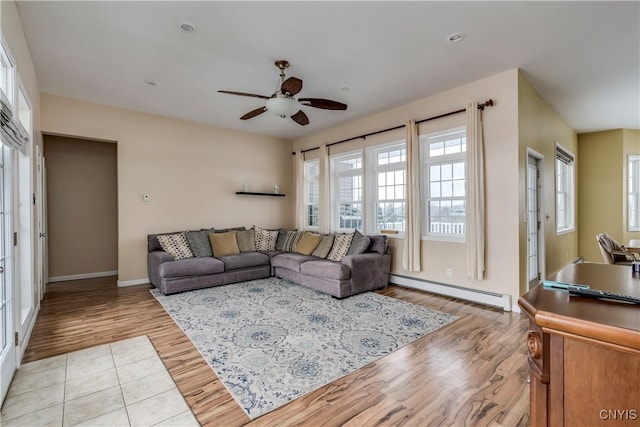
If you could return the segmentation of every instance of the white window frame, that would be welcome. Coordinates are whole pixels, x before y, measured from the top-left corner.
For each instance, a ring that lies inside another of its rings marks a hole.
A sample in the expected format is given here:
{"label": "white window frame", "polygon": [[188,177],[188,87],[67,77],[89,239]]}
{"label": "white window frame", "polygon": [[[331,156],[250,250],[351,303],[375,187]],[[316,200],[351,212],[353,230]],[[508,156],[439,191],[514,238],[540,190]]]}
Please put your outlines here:
{"label": "white window frame", "polygon": [[0,66],[4,68],[8,69],[7,76],[7,87],[4,88],[0,80],[0,91],[8,103],[14,113],[15,108],[16,98],[17,77],[16,64],[11,54],[3,35],[0,38]]}
{"label": "white window frame", "polygon": [[[320,185],[320,159],[304,160],[304,225],[306,230],[319,230],[319,217]],[[317,221],[317,225],[312,225],[310,220],[311,216],[307,209],[310,205],[310,189],[313,185],[317,190],[317,199],[315,216]],[[318,173],[316,174],[311,174],[308,169],[312,166],[316,166]]]}
{"label": "white window frame", "polygon": [[[430,193],[430,181],[429,172],[430,166],[439,164],[458,163],[462,161],[464,164],[465,197],[441,197],[438,199],[464,200],[465,204],[465,214],[467,206],[467,158],[466,143],[464,151],[452,154],[445,154],[438,156],[430,157],[429,152],[429,144],[440,141],[444,141],[453,134],[464,132],[466,141],[466,126],[459,126],[452,128],[446,129],[439,131],[420,135],[420,149],[421,165],[420,170],[422,187],[421,191],[422,215],[422,240],[440,241],[454,243],[465,243],[466,237],[466,233],[456,234],[430,232],[429,211],[430,201],[434,199]],[[463,229],[466,231],[466,217]]]}
{"label": "white window frame", "polygon": [[[406,169],[407,165],[406,156],[406,140],[399,140],[374,146],[367,148],[367,152],[366,156],[367,160],[366,173],[367,177],[366,182],[370,184],[366,188],[366,199],[371,202],[367,204],[365,217],[365,221],[368,226],[367,231],[370,234],[378,234],[383,231],[378,226],[378,220],[377,207],[379,202],[387,202],[404,203],[404,213],[402,221],[406,228],[406,205],[407,201],[406,186]],[[404,199],[386,199],[381,201],[379,198],[378,177],[378,173],[403,171]],[[405,149],[405,159],[404,161],[383,165],[378,165],[378,155],[382,153],[400,150]],[[404,237],[404,229],[396,234],[388,234],[389,237]]]}
{"label": "white window frame", "polygon": [[[342,232],[351,231],[356,228],[362,232],[365,228],[366,215],[365,192],[365,158],[363,149],[348,152],[330,156],[331,176],[331,230]],[[361,183],[361,201],[353,200],[353,203],[359,203],[361,206],[361,218],[359,227],[340,227],[340,203],[341,205],[339,184],[341,178],[350,177],[355,177],[360,175]],[[344,171],[339,171],[338,167],[338,163],[343,160],[359,158],[360,157],[361,168]]]}
{"label": "white window frame", "polygon": [[640,231],[640,155],[632,155],[628,155],[627,168],[627,190],[628,194],[627,201],[627,231]]}
{"label": "white window frame", "polygon": [[[555,144],[555,184],[556,226],[556,235],[560,235],[573,232],[575,231],[575,155],[557,142]],[[564,209],[562,211],[560,204],[563,204]]]}

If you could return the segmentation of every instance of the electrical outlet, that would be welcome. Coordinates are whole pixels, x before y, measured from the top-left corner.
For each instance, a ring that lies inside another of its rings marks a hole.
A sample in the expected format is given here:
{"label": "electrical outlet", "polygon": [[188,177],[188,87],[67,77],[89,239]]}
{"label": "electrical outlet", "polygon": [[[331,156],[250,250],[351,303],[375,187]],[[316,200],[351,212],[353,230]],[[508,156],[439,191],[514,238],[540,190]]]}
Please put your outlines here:
{"label": "electrical outlet", "polygon": [[452,269],[450,268],[449,267],[446,271],[447,278],[448,277],[452,277]]}

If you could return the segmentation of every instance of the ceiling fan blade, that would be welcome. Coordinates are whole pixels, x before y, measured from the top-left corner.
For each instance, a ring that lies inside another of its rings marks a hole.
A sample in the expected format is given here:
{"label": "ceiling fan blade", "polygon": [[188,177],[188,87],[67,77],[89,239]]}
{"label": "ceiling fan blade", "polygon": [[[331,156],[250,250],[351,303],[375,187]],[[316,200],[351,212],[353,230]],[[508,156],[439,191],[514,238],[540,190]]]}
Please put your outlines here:
{"label": "ceiling fan blade", "polygon": [[292,119],[299,124],[303,126],[309,124],[309,120],[306,114],[301,110],[298,111],[298,112],[291,116]]}
{"label": "ceiling fan blade", "polygon": [[267,111],[266,107],[262,107],[258,108],[247,113],[240,118],[242,120],[247,120],[259,115]]}
{"label": "ceiling fan blade", "polygon": [[281,90],[282,94],[288,93],[293,96],[300,92],[302,89],[303,84],[302,80],[295,77],[291,77],[287,79],[282,83]]}
{"label": "ceiling fan blade", "polygon": [[331,110],[347,110],[347,105],[336,101],[318,98],[299,98],[298,101],[304,105],[307,105],[315,108]]}
{"label": "ceiling fan blade", "polygon": [[220,90],[217,92],[222,93],[236,95],[243,96],[259,98],[264,99],[270,99],[270,97],[256,94],[246,93],[243,92],[229,91]]}

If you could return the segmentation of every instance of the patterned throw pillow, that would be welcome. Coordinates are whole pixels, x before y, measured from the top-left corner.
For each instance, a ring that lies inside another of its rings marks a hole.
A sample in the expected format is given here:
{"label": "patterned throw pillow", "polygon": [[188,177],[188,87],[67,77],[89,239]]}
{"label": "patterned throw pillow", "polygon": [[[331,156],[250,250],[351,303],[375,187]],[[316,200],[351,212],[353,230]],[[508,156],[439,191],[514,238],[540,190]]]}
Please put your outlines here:
{"label": "patterned throw pillow", "polygon": [[371,242],[371,237],[362,235],[358,230],[355,230],[352,242],[346,255],[356,255],[363,254],[368,248]]}
{"label": "patterned throw pillow", "polygon": [[194,253],[192,251],[186,238],[184,233],[175,233],[177,234],[163,235],[159,235],[158,240],[163,250],[168,253],[174,256],[175,260],[194,257]]}
{"label": "patterned throw pillow", "polygon": [[341,261],[344,256],[346,256],[349,249],[355,233],[342,234],[344,233],[336,233],[333,245],[327,257],[327,259],[334,261]]}
{"label": "patterned throw pillow", "polygon": [[189,245],[195,257],[212,257],[212,250],[209,237],[209,232],[215,231],[212,229],[209,231],[202,230],[198,231],[187,231],[185,235]]}
{"label": "patterned throw pillow", "polygon": [[295,251],[296,246],[304,234],[304,231],[287,231],[284,240],[282,248],[283,252],[291,252]]}
{"label": "patterned throw pillow", "polygon": [[254,226],[255,234],[255,238],[256,250],[262,250],[271,251],[276,249],[276,244],[278,236],[278,230],[271,230],[263,229],[257,226]]}

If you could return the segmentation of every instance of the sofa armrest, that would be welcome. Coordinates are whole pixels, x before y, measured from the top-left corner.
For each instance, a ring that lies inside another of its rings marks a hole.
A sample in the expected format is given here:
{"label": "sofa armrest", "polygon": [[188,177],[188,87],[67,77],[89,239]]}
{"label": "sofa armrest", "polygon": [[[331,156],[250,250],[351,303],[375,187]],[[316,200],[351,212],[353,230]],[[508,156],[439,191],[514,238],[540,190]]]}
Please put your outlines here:
{"label": "sofa armrest", "polygon": [[341,262],[350,268],[351,272],[352,292],[354,294],[370,290],[384,288],[388,285],[390,269],[391,256],[387,254],[383,255],[376,253],[366,253],[357,255],[349,255],[344,257]]}
{"label": "sofa armrest", "polygon": [[148,253],[148,272],[150,281],[156,288],[160,288],[160,278],[159,271],[160,265],[166,262],[173,261],[175,260],[174,256],[166,252],[162,251],[152,251]]}

